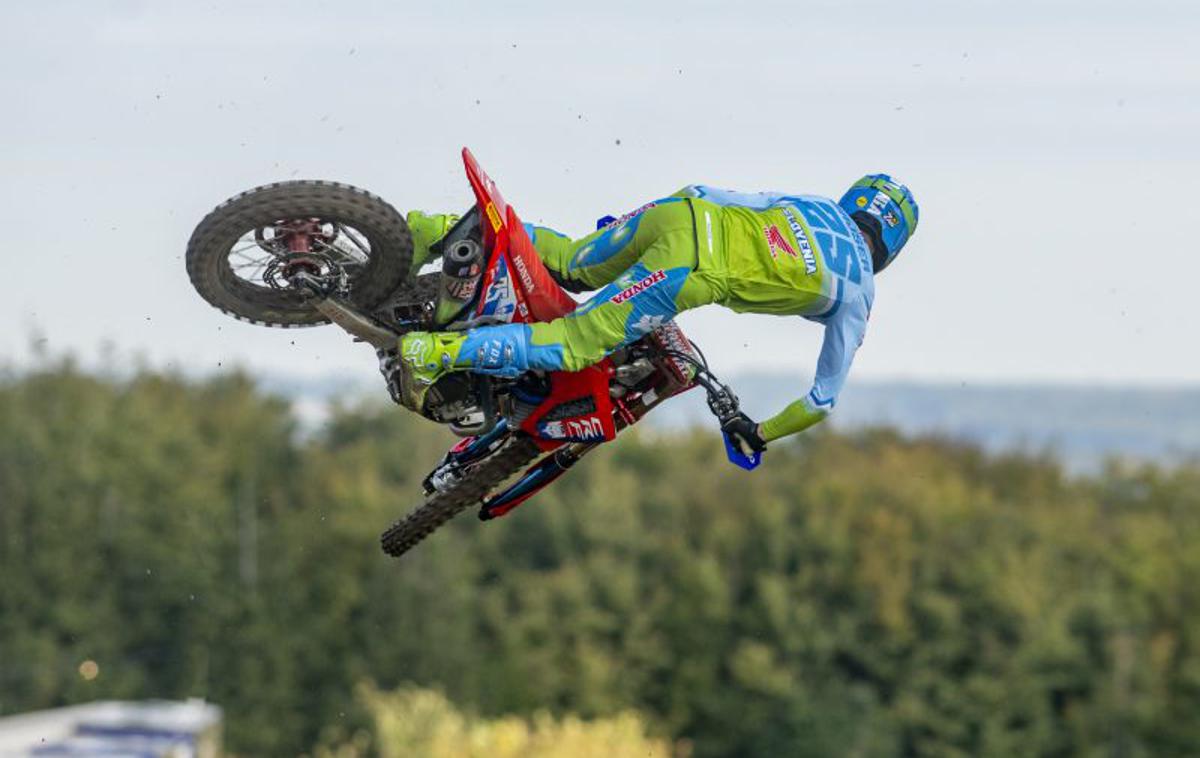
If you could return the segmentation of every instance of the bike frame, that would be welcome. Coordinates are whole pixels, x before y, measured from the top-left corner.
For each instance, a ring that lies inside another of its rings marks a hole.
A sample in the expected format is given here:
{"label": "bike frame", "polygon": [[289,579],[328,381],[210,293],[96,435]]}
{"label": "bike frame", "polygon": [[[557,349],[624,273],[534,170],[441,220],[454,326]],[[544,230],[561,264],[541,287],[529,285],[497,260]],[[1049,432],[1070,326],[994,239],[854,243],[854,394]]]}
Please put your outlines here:
{"label": "bike frame", "polygon": [[[559,477],[593,447],[615,438],[618,431],[633,424],[663,400],[694,387],[694,349],[677,325],[671,323],[642,339],[664,358],[644,377],[645,390],[627,394],[613,391],[617,367],[611,357],[576,372],[558,371],[548,373],[549,392],[520,423],[517,429],[531,437],[546,455],[526,471],[517,482],[486,500],[480,514],[485,520],[506,514]],[[553,320],[571,313],[578,305],[554,279],[541,260],[520,219],[467,147],[461,152],[467,176],[476,198],[486,263],[474,301],[465,308],[471,315],[455,322],[468,328],[477,323],[527,323]],[[463,465],[486,456],[511,431],[503,420],[499,429],[462,440],[447,453],[445,463]],[[439,475],[439,468],[426,483]]]}
{"label": "bike frame", "polygon": [[[462,154],[468,179],[476,196],[487,260],[473,313],[476,319],[504,317],[511,323],[549,321],[570,314],[578,305],[552,277],[540,259],[516,212],[505,200],[494,182],[485,172],[468,149],[464,148]],[[613,402],[609,389],[614,370],[612,361],[606,358],[597,364],[576,372],[549,372],[550,393],[520,425],[520,430],[535,438],[543,450],[551,450],[569,442],[603,442],[615,438],[617,432]],[[578,413],[562,411],[573,407],[585,409]]]}
{"label": "bike frame", "polygon": [[[616,437],[618,431],[632,425],[665,400],[699,385],[706,389],[710,409],[723,421],[737,412],[738,398],[712,375],[698,351],[674,321],[668,323],[624,348],[592,366],[574,372],[554,371],[544,374],[549,390],[521,400],[534,405],[512,429],[507,419],[500,418],[494,427],[458,442],[425,481],[426,492],[436,490],[500,449],[512,433],[523,433],[533,440],[544,455],[512,485],[484,500],[480,515],[484,520],[504,515],[562,475],[590,450]],[[475,209],[485,260],[477,285],[467,286],[473,298],[459,307],[456,300],[448,311],[458,310],[442,328],[468,329],[485,324],[547,322],[570,314],[578,305],[555,280],[541,260],[520,219],[467,148],[461,151],[467,176],[476,197]],[[745,469],[757,467],[761,454],[745,455],[726,434],[728,458]],[[484,386],[482,402],[490,406],[490,388]]]}
{"label": "bike frame", "polygon": [[[411,407],[411,379],[401,351],[405,335],[414,331],[468,330],[489,325],[544,323],[571,315],[578,305],[542,262],[522,221],[466,147],[461,156],[477,203],[422,258],[441,258],[441,271],[421,274],[408,267],[408,230],[391,206],[362,190],[330,182],[288,182],[257,188],[226,202],[202,221],[188,245],[188,266],[194,287],[207,301],[234,315],[277,326],[321,323],[321,316],[374,348],[393,401]],[[672,321],[618,347],[600,361],[579,371],[528,371],[514,377],[468,372],[448,372],[426,389],[420,415],[446,425],[462,438],[424,480],[425,502],[383,534],[383,548],[391,555],[400,555],[468,505],[482,502],[481,519],[503,516],[562,475],[586,454],[638,421],[663,401],[699,385],[706,390],[709,407],[724,427],[739,414],[737,396],[712,374],[701,352]],[[230,288],[222,278],[232,272],[229,256],[242,248],[225,248],[223,224],[247,222],[252,220],[255,243],[270,254],[255,274],[267,288],[287,294],[255,301]],[[333,244],[342,233],[381,267],[361,280],[377,291],[356,291],[349,261],[364,262]],[[371,206],[384,221],[367,223],[369,252],[339,219],[366,217],[346,210],[345,204]],[[734,462],[751,469],[759,457],[742,455],[726,433],[727,451]],[[278,218],[276,200],[288,207],[289,218]],[[619,220],[607,216],[598,223],[605,229]],[[498,492],[494,490],[515,477],[516,481]]]}

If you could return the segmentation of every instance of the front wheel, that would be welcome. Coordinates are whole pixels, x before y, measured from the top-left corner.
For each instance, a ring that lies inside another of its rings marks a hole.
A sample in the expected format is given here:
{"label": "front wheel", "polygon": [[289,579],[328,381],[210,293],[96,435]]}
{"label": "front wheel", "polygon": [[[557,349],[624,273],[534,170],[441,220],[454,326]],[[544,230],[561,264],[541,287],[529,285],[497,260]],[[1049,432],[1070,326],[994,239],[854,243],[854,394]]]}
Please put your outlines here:
{"label": "front wheel", "polygon": [[409,272],[413,255],[412,239],[404,217],[386,201],[364,190],[334,182],[304,180],[277,183],[256,188],[231,198],[208,214],[194,230],[187,248],[186,260],[189,277],[197,292],[213,306],[237,318],[266,326],[295,327],[329,323],[300,292],[288,286],[288,278],[297,266],[316,276],[345,275],[351,304],[367,311],[378,306],[401,285]]}

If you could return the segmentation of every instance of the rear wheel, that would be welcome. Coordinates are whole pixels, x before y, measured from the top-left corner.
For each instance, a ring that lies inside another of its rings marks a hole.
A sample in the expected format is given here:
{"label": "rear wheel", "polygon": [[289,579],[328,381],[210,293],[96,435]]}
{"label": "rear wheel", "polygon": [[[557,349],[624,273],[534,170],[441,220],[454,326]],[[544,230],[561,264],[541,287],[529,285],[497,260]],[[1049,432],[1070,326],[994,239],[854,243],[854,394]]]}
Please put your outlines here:
{"label": "rear wheel", "polygon": [[411,236],[403,216],[387,202],[364,190],[333,182],[307,180],[277,183],[252,189],[226,201],[206,216],[194,231],[187,247],[187,270],[193,286],[207,302],[236,318],[268,326],[295,327],[329,323],[300,292],[287,286],[288,276],[299,268],[318,276],[345,274],[351,304],[367,310],[377,307],[402,284],[410,270],[413,253]]}

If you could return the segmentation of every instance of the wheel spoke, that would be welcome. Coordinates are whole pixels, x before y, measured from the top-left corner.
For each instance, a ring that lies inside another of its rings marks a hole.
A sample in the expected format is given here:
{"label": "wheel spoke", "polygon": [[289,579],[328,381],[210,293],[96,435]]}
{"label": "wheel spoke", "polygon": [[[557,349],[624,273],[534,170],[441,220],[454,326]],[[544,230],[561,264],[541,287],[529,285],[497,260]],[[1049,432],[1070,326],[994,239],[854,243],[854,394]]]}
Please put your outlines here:
{"label": "wheel spoke", "polygon": [[256,258],[251,256],[247,253],[243,251],[235,251],[231,250],[229,255],[236,255],[245,261],[256,262],[263,260],[261,256]]}
{"label": "wheel spoke", "polygon": [[[256,240],[239,247],[234,248],[229,252],[233,253],[244,252],[248,250],[255,249],[265,250],[265,248]],[[273,240],[264,240],[264,243],[269,243]]]}
{"label": "wheel spoke", "polygon": [[297,221],[292,226],[285,220],[247,232],[232,245],[227,255],[230,268],[238,279],[254,286],[270,284],[264,277],[273,263],[290,256],[285,238],[292,234],[302,234],[308,237],[310,248],[315,257],[325,259],[321,267],[330,269],[330,273],[338,269],[359,270],[371,262],[370,240],[355,228],[333,221],[320,221],[314,218]]}
{"label": "wheel spoke", "polygon": [[365,259],[370,259],[370,248],[365,246],[359,240],[355,230],[337,223],[335,227],[339,232],[349,238],[352,243],[362,252]]}
{"label": "wheel spoke", "polygon": [[361,265],[365,262],[361,259],[352,251],[341,247],[335,244],[330,244],[320,240],[315,240],[316,244],[333,255],[338,262],[348,265]]}
{"label": "wheel spoke", "polygon": [[[272,261],[281,257],[282,251],[275,249],[282,240],[278,237],[257,236],[263,233],[260,229],[243,235],[231,248],[227,256],[231,269],[237,278],[253,286],[262,286],[266,282],[264,275]],[[252,251],[257,251],[259,255],[254,255]]]}

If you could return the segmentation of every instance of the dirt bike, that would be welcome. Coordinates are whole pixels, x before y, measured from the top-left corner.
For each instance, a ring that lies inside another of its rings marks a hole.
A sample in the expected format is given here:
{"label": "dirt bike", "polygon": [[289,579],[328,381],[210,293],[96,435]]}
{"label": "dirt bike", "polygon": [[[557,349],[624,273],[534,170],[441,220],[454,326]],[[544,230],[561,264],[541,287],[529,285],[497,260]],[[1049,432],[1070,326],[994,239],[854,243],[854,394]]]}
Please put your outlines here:
{"label": "dirt bike", "polygon": [[[185,261],[192,284],[205,300],[231,316],[265,326],[296,327],[333,323],[374,348],[393,401],[400,399],[399,338],[410,330],[465,330],[480,325],[553,320],[571,312],[577,304],[542,263],[520,219],[466,147],[461,153],[476,202],[432,249],[430,260],[441,259],[440,271],[420,274],[413,270],[413,243],[404,217],[384,200],[364,190],[333,182],[301,180],[266,185],[235,196],[212,211],[198,225],[189,242]],[[449,373],[429,388],[422,415],[447,426],[460,438],[423,482],[424,501],[380,536],[384,552],[398,557],[465,508],[478,504],[483,521],[505,515],[561,476],[589,452],[631,426],[664,401],[699,385],[707,391],[709,408],[723,422],[738,413],[738,397],[712,374],[702,353],[671,321],[580,371],[527,372],[514,380],[465,372]],[[726,434],[729,459],[748,470],[757,466],[761,455],[742,449]],[[621,221],[607,216],[598,226]]]}

